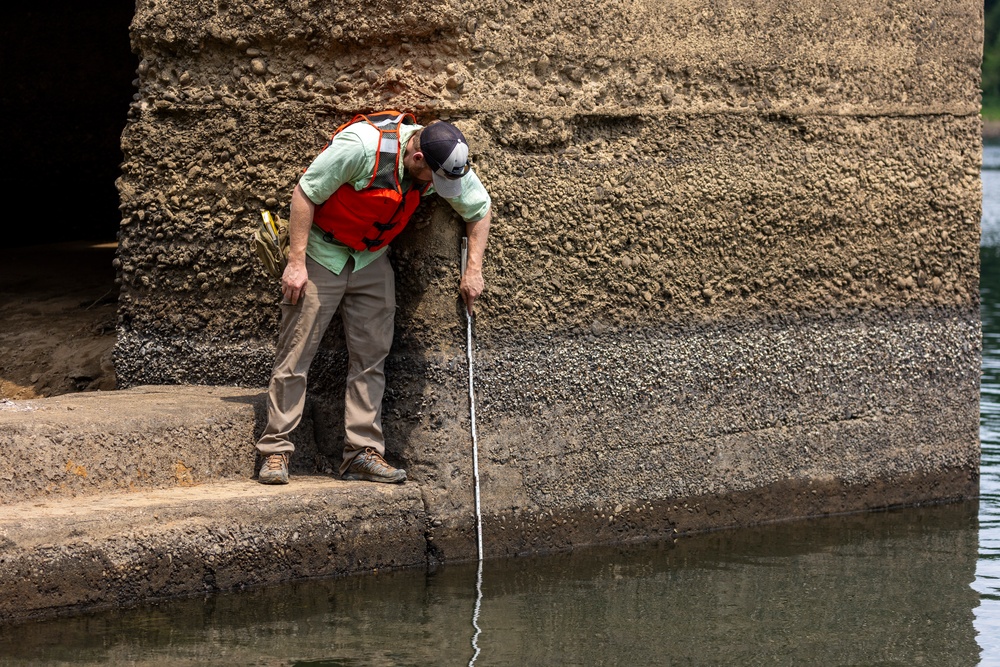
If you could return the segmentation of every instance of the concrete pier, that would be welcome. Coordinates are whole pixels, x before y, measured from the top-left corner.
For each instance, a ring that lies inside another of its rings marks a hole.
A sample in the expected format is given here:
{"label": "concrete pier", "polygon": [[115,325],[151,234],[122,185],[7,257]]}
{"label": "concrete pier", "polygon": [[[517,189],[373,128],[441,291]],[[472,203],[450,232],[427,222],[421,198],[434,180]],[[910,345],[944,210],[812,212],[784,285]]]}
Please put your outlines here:
{"label": "concrete pier", "polygon": [[137,86],[122,137],[114,367],[120,389],[2,404],[0,442],[9,458],[1,473],[0,569],[17,589],[0,604],[5,619],[260,583],[475,557],[465,323],[457,297],[461,225],[445,204],[428,204],[392,246],[398,304],[384,410],[388,459],[407,468],[411,481],[398,489],[342,483],[329,475],[339,464],[345,355],[340,331],[332,327],[310,371],[310,401],[296,440],[292,485],[278,490],[254,484],[254,443],[276,338],[279,287],[262,273],[247,244],[262,208],[284,216],[297,178],[338,126],[358,112],[394,108],[456,123],[469,139],[477,172],[493,196],[493,228],[473,332],[487,557],[641,540],[758,522],[973,497],[978,489],[979,279],[982,3],[973,0],[719,3],[706,0],[563,2],[452,1],[441,4],[138,0],[131,28]]}

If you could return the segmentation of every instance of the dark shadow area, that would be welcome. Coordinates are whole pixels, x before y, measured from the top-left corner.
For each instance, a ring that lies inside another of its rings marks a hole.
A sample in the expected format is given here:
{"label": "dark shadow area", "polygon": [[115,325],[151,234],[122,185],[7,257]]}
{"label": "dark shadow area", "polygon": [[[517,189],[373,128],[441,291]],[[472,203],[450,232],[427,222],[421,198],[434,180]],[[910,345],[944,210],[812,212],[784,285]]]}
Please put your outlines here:
{"label": "dark shadow area", "polygon": [[0,369],[0,399],[29,399],[83,391],[115,389],[116,381],[111,356],[114,344],[118,290],[112,263],[116,249],[115,243],[77,242],[22,245],[8,253],[0,273]]}
{"label": "dark shadow area", "polygon": [[134,11],[133,1],[117,0],[97,5],[59,0],[10,6],[0,24],[4,47],[0,52],[0,68],[7,81],[0,94],[5,119],[4,154],[7,218],[0,247],[8,251],[0,277],[0,350],[0,399],[26,399],[80,391],[116,388],[110,353],[115,341],[115,313],[118,294],[112,263],[120,218],[116,185],[122,159],[120,139],[133,93],[137,59],[130,49],[129,27]]}
{"label": "dark shadow area", "polygon": [[5,118],[5,181],[9,219],[3,235],[2,248],[71,241],[115,241],[119,220],[116,181],[122,160],[120,139],[132,95],[137,59],[130,49],[129,28],[135,3],[123,0],[95,4],[58,1],[9,6],[0,27],[4,47],[0,52],[0,68],[6,80],[0,98]]}

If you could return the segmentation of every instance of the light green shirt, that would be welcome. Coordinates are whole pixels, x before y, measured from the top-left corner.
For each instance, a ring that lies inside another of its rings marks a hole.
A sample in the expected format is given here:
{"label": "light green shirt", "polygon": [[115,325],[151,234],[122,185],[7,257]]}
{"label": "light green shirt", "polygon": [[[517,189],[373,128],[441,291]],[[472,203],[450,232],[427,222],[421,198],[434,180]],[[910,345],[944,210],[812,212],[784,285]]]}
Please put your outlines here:
{"label": "light green shirt", "polygon": [[[310,164],[298,183],[307,197],[315,204],[320,205],[345,183],[349,183],[357,190],[362,190],[370,181],[375,167],[378,148],[379,132],[369,124],[362,122],[348,127],[334,137],[331,144]],[[362,269],[382,254],[386,248],[373,251],[363,250],[359,251],[323,240],[324,232],[314,224],[311,229],[306,250],[308,256],[334,273],[339,275],[349,259],[353,257],[356,270]],[[446,200],[465,222],[474,222],[483,218],[490,210],[491,199],[475,172],[471,171],[462,178],[462,193],[457,197]],[[404,147],[414,133],[423,126],[417,125],[400,125],[400,141]],[[399,159],[398,176],[405,189],[411,180]],[[435,191],[432,184],[424,196]]]}

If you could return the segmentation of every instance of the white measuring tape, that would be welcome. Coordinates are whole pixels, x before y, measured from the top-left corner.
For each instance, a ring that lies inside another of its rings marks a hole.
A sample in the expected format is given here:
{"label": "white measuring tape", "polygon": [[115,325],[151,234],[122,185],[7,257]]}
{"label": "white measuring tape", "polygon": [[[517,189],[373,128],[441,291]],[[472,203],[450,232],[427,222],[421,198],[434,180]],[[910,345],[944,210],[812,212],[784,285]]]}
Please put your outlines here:
{"label": "white measuring tape", "polygon": [[[469,391],[471,426],[473,449],[473,461],[474,483],[478,558],[482,562],[483,556],[481,508],[480,503],[480,486],[478,464],[478,447],[476,423],[473,366],[472,321],[472,315],[466,307],[467,333],[467,351],[469,374]],[[461,272],[464,277],[467,263],[468,245],[468,239],[463,237],[462,246],[462,253]]]}
{"label": "white measuring tape", "polygon": [[[478,468],[478,445],[476,424],[474,386],[472,332],[472,315],[466,306],[467,334],[467,352],[469,375],[469,390],[471,429],[473,448],[473,464],[478,562],[477,581],[476,587],[477,595],[472,621],[475,633],[472,639],[474,653],[468,667],[472,667],[480,653],[478,638],[481,632],[478,622],[482,598],[483,555],[479,473]],[[462,244],[461,273],[463,277],[466,270],[468,250],[468,239],[463,237]]]}

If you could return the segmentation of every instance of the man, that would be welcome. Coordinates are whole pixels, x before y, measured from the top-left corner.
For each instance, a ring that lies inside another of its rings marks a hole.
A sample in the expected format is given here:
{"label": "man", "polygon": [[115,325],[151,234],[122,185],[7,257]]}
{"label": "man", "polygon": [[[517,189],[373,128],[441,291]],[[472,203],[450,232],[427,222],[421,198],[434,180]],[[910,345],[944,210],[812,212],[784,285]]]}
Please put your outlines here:
{"label": "man", "polygon": [[388,243],[404,228],[423,196],[437,191],[465,221],[468,240],[467,266],[460,283],[460,294],[469,313],[483,289],[482,265],[491,219],[491,198],[468,163],[468,144],[460,131],[448,122],[436,121],[423,128],[408,114],[387,112],[357,117],[340,128],[322,152],[305,171],[292,194],[289,222],[290,251],[282,279],[282,317],[276,356],[268,391],[268,423],[256,446],[264,460],[257,477],[262,484],[288,483],[288,460],[294,448],[288,437],[300,421],[304,407],[308,369],[335,311],[340,308],[349,356],[345,400],[345,436],[341,474],[344,479],[404,483],[407,473],[386,463],[380,406],[385,388],[384,363],[392,342],[395,305],[394,275],[386,253]]}

